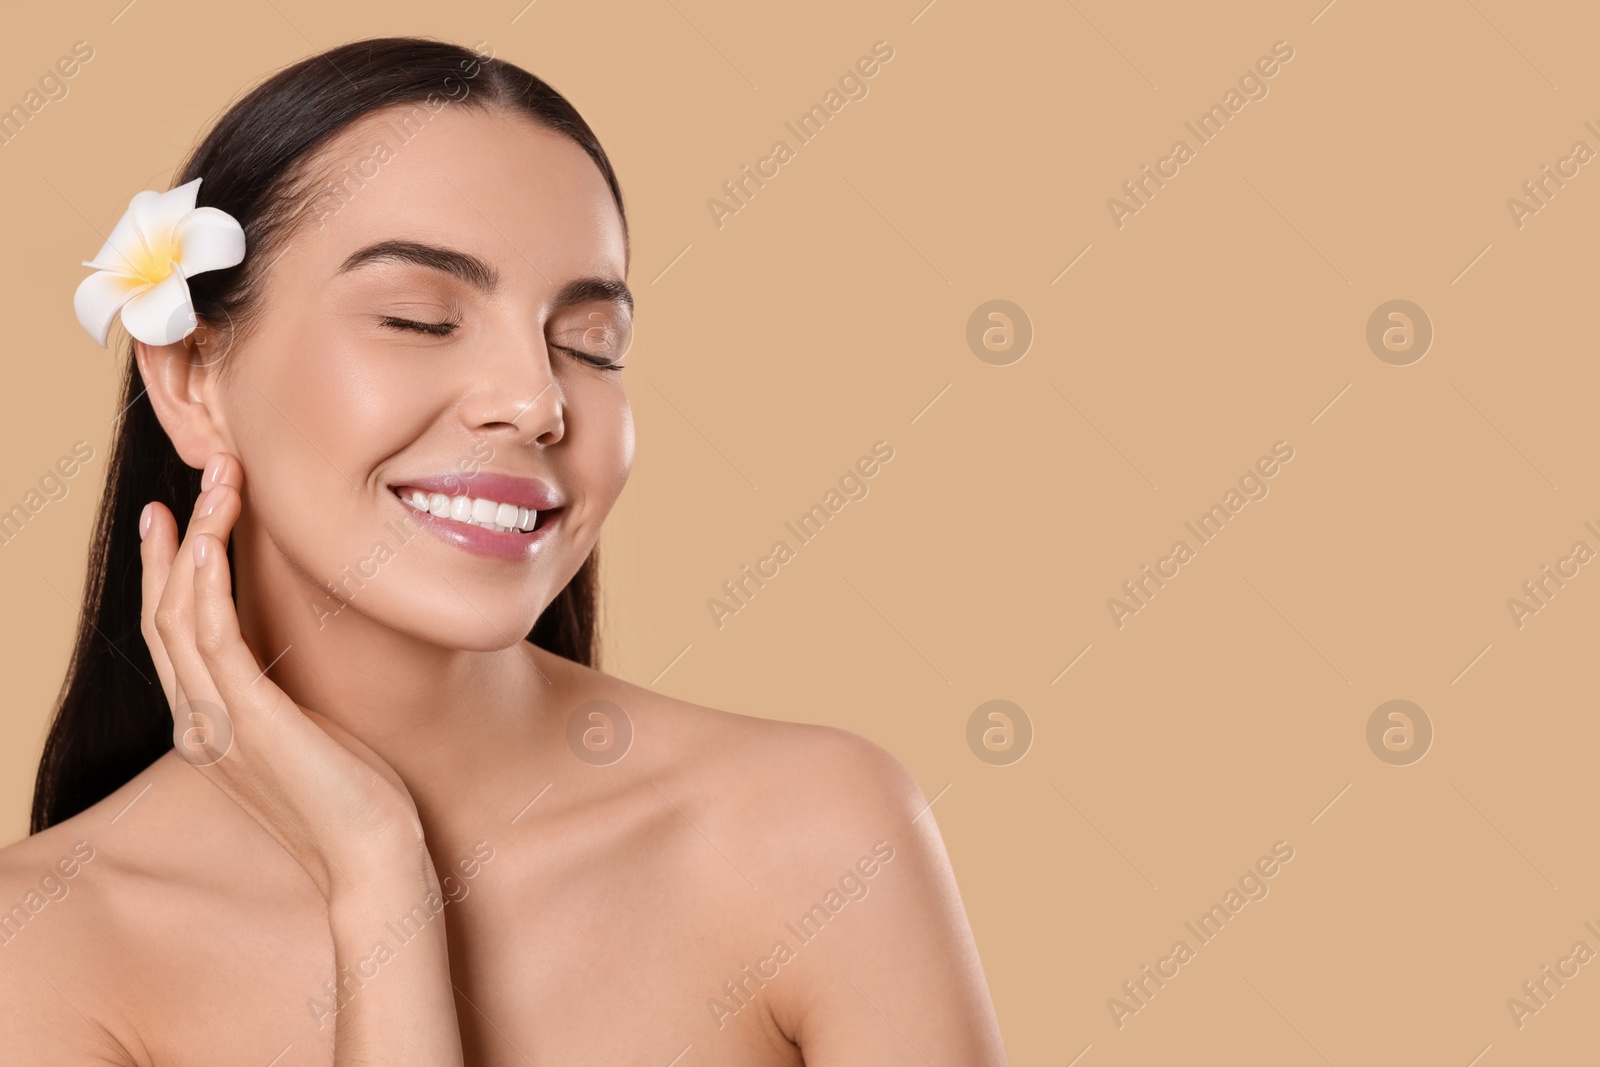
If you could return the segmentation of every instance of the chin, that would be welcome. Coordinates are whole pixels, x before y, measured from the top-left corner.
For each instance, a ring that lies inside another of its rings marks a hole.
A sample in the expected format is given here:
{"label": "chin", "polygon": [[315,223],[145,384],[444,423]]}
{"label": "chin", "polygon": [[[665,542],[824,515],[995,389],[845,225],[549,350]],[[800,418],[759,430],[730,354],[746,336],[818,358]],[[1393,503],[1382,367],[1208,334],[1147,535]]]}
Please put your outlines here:
{"label": "chin", "polygon": [[[436,597],[410,598],[400,604],[353,601],[345,610],[360,610],[371,623],[441,648],[477,652],[493,652],[512,647],[527,637],[538,617],[519,606],[505,603],[503,590],[497,602],[475,598],[476,603],[468,604],[444,587],[453,605],[442,604]],[[425,610],[418,606],[431,603],[436,605]]]}

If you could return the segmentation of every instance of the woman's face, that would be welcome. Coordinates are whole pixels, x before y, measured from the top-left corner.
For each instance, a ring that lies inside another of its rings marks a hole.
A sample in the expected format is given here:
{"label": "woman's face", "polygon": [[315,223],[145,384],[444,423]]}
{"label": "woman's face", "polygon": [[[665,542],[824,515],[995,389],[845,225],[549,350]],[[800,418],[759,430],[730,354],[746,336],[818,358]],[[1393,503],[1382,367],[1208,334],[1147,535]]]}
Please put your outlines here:
{"label": "woman's face", "polygon": [[632,333],[624,231],[609,189],[593,161],[577,144],[519,115],[446,103],[435,113],[422,106],[368,116],[318,155],[310,212],[262,280],[260,314],[216,381],[218,411],[246,476],[246,507],[234,537],[257,583],[252,595],[283,610],[303,610],[317,628],[338,626],[348,611],[449,648],[496,649],[519,641],[586,558],[631,469],[635,435],[620,364]]}

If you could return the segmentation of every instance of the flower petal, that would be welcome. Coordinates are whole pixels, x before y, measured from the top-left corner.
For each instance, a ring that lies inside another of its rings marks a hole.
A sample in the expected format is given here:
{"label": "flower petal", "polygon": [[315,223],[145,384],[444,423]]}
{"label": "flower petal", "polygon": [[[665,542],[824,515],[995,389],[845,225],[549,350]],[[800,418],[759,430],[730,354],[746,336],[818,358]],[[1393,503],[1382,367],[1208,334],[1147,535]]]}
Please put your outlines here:
{"label": "flower petal", "polygon": [[174,243],[178,251],[177,264],[186,278],[202,272],[236,266],[245,257],[245,234],[241,226],[230,214],[211,207],[193,209],[179,221],[174,232]]}
{"label": "flower petal", "polygon": [[132,336],[148,344],[158,346],[173,344],[192,333],[197,324],[187,283],[181,271],[175,270],[159,283],[129,300],[122,308],[122,321]]}
{"label": "flower petal", "polygon": [[196,179],[175,189],[164,192],[145,190],[133,195],[126,211],[92,262],[96,267],[136,273],[136,264],[145,263],[149,254],[188,212],[194,209],[201,179]]}
{"label": "flower petal", "polygon": [[195,209],[198,192],[202,179],[197,179],[166,192],[140,192],[130,202],[129,211],[141,233],[149,239],[155,239],[172,231],[183,217]]}
{"label": "flower petal", "polygon": [[[129,208],[118,222],[107,240],[93,259],[85,264],[104,270],[120,271],[131,275],[137,273],[137,266],[147,260],[146,245],[138,231],[131,203]],[[134,195],[134,203],[140,198],[156,195],[147,190]]]}
{"label": "flower petal", "polygon": [[74,309],[80,323],[102,347],[106,347],[110,329],[119,312],[129,300],[152,287],[142,279],[110,271],[99,271],[90,275],[81,282],[74,295]]}

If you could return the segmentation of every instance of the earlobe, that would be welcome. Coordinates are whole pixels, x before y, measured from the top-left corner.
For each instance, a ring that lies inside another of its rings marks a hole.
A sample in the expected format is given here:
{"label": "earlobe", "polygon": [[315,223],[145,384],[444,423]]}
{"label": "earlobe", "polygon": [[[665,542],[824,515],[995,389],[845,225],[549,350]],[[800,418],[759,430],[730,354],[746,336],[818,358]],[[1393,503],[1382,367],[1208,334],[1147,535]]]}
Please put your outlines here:
{"label": "earlobe", "polygon": [[219,451],[233,451],[218,405],[216,366],[203,359],[202,350],[192,335],[170,345],[157,346],[134,340],[134,351],[139,371],[154,411],[182,460],[192,468],[203,468],[211,455]]}

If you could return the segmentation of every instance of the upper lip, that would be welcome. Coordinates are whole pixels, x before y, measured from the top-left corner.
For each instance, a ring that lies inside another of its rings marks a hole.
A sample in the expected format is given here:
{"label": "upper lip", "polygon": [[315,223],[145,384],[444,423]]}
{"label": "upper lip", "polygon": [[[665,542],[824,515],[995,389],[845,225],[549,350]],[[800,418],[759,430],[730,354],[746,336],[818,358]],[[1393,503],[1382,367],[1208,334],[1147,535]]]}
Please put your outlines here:
{"label": "upper lip", "polygon": [[486,499],[542,512],[562,507],[563,502],[559,492],[540,480],[504,474],[480,471],[469,474],[457,472],[393,481],[391,489],[413,488],[452,497],[462,495]]}

